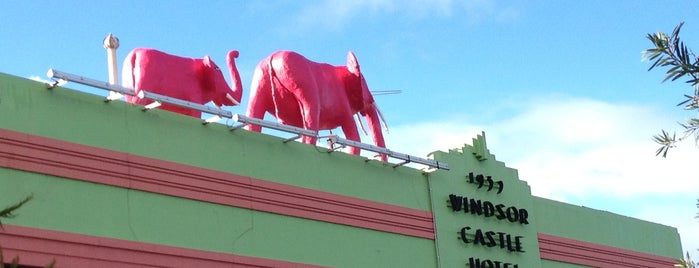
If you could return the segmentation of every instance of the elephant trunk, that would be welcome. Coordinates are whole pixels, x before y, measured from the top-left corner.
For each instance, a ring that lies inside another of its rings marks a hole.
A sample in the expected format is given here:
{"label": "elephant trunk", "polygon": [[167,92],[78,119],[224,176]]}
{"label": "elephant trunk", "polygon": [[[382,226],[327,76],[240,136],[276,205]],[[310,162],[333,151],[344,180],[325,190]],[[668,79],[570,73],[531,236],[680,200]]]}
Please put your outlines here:
{"label": "elephant trunk", "polygon": [[236,50],[231,50],[227,55],[227,64],[230,71],[231,82],[232,84],[231,90],[233,94],[232,95],[228,94],[226,96],[227,99],[233,103],[233,105],[239,105],[241,101],[243,88],[239,73],[236,66],[235,59],[239,56],[239,52]]}
{"label": "elephant trunk", "polygon": [[[364,114],[370,132],[372,133],[374,144],[379,147],[385,148],[385,142],[382,131],[381,126],[381,121],[383,121],[385,126],[386,124],[380,111],[374,102],[369,107]],[[381,159],[383,162],[387,161],[387,156],[382,154]]]}

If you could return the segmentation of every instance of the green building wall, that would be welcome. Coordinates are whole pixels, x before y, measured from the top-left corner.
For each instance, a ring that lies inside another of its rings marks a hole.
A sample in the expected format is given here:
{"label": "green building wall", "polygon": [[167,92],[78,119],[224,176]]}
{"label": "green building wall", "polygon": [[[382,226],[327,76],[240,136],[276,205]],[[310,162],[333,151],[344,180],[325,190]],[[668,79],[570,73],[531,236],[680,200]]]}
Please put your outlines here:
{"label": "green building wall", "polygon": [[[539,220],[539,228],[549,234],[562,236],[588,242],[617,247],[635,251],[671,257],[677,259],[681,257],[682,250],[679,241],[679,235],[675,228],[661,225],[615,214],[609,212],[592,209],[537,197],[535,196],[536,216]],[[542,261],[542,267],[585,267],[549,261]]]}
{"label": "green building wall", "polygon": [[[627,217],[532,196],[529,185],[518,178],[517,171],[496,160],[488,150],[483,136],[474,139],[472,144],[446,152],[434,152],[432,158],[449,164],[450,169],[427,173],[413,168],[375,161],[296,142],[283,142],[284,138],[241,130],[229,131],[230,121],[205,125],[198,119],[158,110],[144,112],[137,106],[120,101],[104,102],[103,97],[59,87],[47,90],[46,84],[0,73],[0,129],[27,134],[226,173],[312,190],[431,213],[434,218],[435,239],[394,233],[184,198],[111,185],[106,185],[11,168],[7,163],[0,165],[0,201],[8,205],[30,195],[35,197],[20,210],[16,218],[4,220],[4,224],[230,254],[333,267],[469,267],[469,258],[491,259],[526,267],[587,267],[542,259],[537,235],[546,234],[671,258],[682,257],[677,229]],[[529,213],[526,224],[455,211],[450,202],[451,194],[524,209]],[[469,238],[478,229],[502,232],[521,237],[525,253],[464,242],[458,233],[466,226],[470,227]],[[500,194],[467,182],[469,173],[488,175],[503,182],[505,188]]]}

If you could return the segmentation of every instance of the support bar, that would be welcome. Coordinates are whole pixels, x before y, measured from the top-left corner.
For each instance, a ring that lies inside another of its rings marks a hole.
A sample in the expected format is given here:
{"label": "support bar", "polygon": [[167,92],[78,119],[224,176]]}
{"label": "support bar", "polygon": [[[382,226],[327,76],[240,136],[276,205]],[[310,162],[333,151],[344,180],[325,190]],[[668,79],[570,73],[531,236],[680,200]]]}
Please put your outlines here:
{"label": "support bar", "polygon": [[[248,117],[240,114],[236,114],[232,116],[232,120],[245,124],[251,124],[261,126],[267,128],[273,129],[304,136],[317,137],[317,132],[315,131],[305,129],[286,125],[255,118]],[[232,130],[239,128],[240,127],[236,127],[231,129]]]}
{"label": "support bar", "polygon": [[395,166],[400,166],[411,162],[425,165],[433,168],[449,170],[448,164],[428,159],[426,159],[392,151],[386,148],[376,146],[345,139],[344,138],[336,137],[338,136],[333,134],[329,136],[331,142],[347,146],[351,146],[359,148],[365,150],[387,155],[389,157],[404,160],[404,162],[398,164]]}
{"label": "support bar", "polygon": [[368,144],[366,144],[350,140],[338,137],[336,134],[331,134],[329,137],[332,143],[335,143],[343,145],[348,146],[356,147],[361,149],[378,153],[382,154],[389,155],[392,153],[389,149]]}
{"label": "support bar", "polygon": [[[196,110],[221,117],[232,118],[232,113],[228,111],[216,108],[171,97],[146,91],[142,89],[139,93],[138,97],[154,101],[162,104],[164,103]],[[52,69],[49,69],[47,73],[48,77],[70,81],[89,86],[120,93],[125,95],[136,96],[136,93],[131,89],[101,81],[67,73]],[[156,107],[146,107],[146,109],[151,109]]]}
{"label": "support bar", "polygon": [[136,96],[135,92],[131,89],[127,88],[117,85],[113,85],[107,82],[100,81],[93,79],[71,74],[52,69],[49,69],[47,73],[48,77],[57,79],[61,79],[74,82],[85,85],[103,89],[120,93],[125,95]]}
{"label": "support bar", "polygon": [[164,104],[168,104],[191,109],[218,116],[228,118],[232,118],[233,114],[229,111],[224,110],[205,105],[187,101],[159,94],[142,90],[138,93],[141,94],[142,92],[142,98],[159,102]]}

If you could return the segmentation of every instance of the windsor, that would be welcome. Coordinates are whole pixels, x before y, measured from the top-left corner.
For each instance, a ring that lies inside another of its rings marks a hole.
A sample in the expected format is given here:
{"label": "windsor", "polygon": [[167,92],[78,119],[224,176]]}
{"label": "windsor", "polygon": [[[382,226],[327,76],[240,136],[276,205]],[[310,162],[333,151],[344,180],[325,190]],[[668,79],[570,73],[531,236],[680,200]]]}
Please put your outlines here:
{"label": "windsor", "polygon": [[499,220],[507,220],[513,223],[519,223],[524,225],[529,224],[528,219],[528,213],[526,209],[519,209],[513,206],[508,207],[503,204],[493,204],[492,202],[469,198],[453,194],[449,194],[449,203],[453,211],[464,211],[464,213],[469,213],[475,215],[480,215],[487,218],[494,217]]}

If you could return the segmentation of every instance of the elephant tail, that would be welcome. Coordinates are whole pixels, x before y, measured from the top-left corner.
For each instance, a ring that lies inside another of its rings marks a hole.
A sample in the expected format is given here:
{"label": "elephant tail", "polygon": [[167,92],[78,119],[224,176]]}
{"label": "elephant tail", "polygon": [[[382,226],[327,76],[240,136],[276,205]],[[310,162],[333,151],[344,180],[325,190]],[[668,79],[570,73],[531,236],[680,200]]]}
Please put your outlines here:
{"label": "elephant tail", "polygon": [[276,96],[275,85],[275,79],[276,75],[274,71],[274,69],[272,65],[272,60],[275,54],[271,54],[267,63],[269,79],[271,91],[272,103],[274,107],[274,114],[276,118],[279,118]]}

